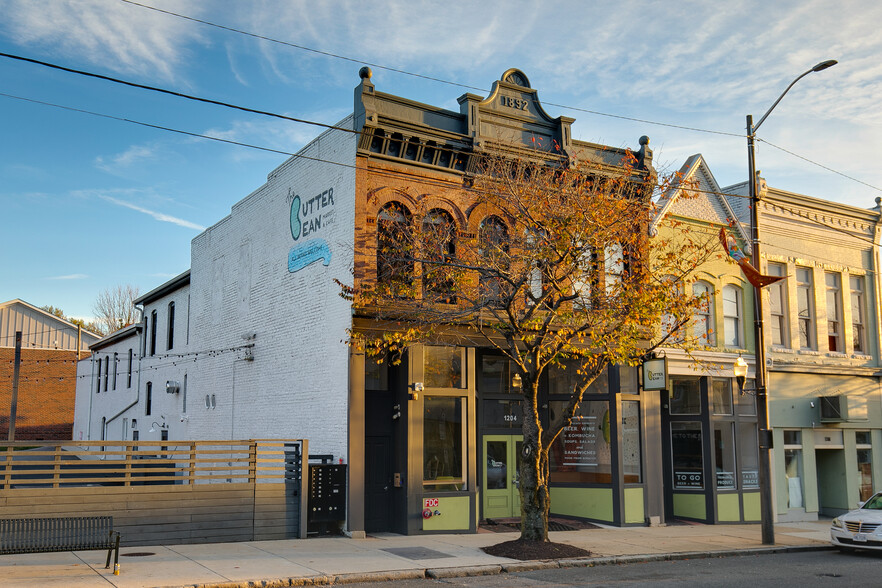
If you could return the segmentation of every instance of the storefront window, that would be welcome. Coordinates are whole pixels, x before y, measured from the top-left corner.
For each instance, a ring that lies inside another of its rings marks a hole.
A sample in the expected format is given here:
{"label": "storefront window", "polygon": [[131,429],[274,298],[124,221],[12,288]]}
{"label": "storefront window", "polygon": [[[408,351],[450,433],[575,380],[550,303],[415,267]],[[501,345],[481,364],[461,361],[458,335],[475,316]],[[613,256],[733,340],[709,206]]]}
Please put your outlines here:
{"label": "storefront window", "polygon": [[[611,463],[609,403],[605,401],[584,401],[580,406],[570,425],[561,432],[550,451],[551,482],[559,483],[574,483],[607,484],[611,483]],[[552,421],[565,407],[565,401],[551,401],[549,405]]]}
{"label": "storefront window", "polygon": [[784,430],[784,443],[785,475],[787,482],[788,508],[804,508],[802,482],[803,478],[802,467],[802,456],[801,431],[790,431]]}
{"label": "storefront window", "polygon": [[[582,377],[577,373],[578,369],[578,364],[573,361],[564,366],[551,366],[549,369],[549,395],[564,395],[569,396],[574,392],[575,386],[581,382]],[[587,395],[605,395],[609,393],[607,369],[605,368],[597,377],[585,393]]]}
{"label": "storefront window", "polygon": [[696,415],[700,414],[700,382],[699,378],[673,378],[671,381],[670,414],[675,415]]}
{"label": "storefront window", "polygon": [[745,383],[745,392],[737,396],[737,413],[741,416],[756,416],[755,380],[751,379]]}
{"label": "storefront window", "polygon": [[861,501],[866,501],[874,494],[872,470],[872,457],[870,431],[856,431],[856,438],[859,490]]}
{"label": "storefront window", "polygon": [[714,425],[714,441],[716,476],[716,484],[718,490],[736,490],[735,448],[734,439],[734,424],[731,422],[716,422]]}
{"label": "storefront window", "polygon": [[713,393],[713,415],[733,415],[733,406],[731,380],[727,379],[715,379],[712,381]]}
{"label": "storefront window", "polygon": [[459,347],[433,346],[425,346],[424,351],[424,383],[426,388],[462,388],[464,380],[463,373],[463,348]]}
{"label": "storefront window", "polygon": [[483,424],[485,428],[505,428],[520,429],[522,425],[522,402],[518,400],[496,399],[487,399],[482,402],[483,414]]}
{"label": "storefront window", "polygon": [[511,363],[509,359],[505,357],[489,355],[484,355],[481,360],[480,383],[480,392],[483,394],[506,394],[512,392],[512,374]]}
{"label": "storefront window", "polygon": [[701,423],[695,422],[671,422],[671,439],[673,472],[675,489],[690,489],[697,490],[704,489],[702,437]]}
{"label": "storefront window", "polygon": [[620,392],[624,394],[639,394],[639,389],[638,385],[639,377],[637,367],[622,366],[619,368],[620,382]]}
{"label": "storefront window", "polygon": [[624,483],[642,483],[642,456],[640,438],[640,416],[639,401],[622,401],[622,454]]}
{"label": "storefront window", "polygon": [[741,465],[741,470],[742,488],[745,489],[759,487],[757,426],[756,423],[749,422],[738,424]]}
{"label": "storefront window", "polygon": [[465,437],[465,398],[456,397],[426,396],[424,400],[423,430],[424,464],[424,486],[432,490],[465,490],[464,450],[466,446]]}

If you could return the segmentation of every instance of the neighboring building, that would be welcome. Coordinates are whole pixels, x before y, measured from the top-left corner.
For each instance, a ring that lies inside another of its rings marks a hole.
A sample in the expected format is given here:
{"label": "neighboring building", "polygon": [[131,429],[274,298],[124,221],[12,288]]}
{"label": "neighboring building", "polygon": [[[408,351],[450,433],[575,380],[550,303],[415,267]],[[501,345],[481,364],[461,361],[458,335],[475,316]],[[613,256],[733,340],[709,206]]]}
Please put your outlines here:
{"label": "neighboring building", "polygon": [[[784,275],[786,279],[764,289],[764,331],[767,349],[769,417],[774,436],[772,469],[775,507],[778,521],[815,520],[819,515],[834,516],[854,507],[859,500],[867,500],[882,480],[882,401],[880,347],[879,248],[882,224],[879,201],[869,210],[766,187],[764,180],[758,178],[760,197],[759,217],[763,274]],[[750,226],[746,182],[723,189],[745,228]]]}
{"label": "neighboring building", "polygon": [[[711,523],[760,521],[756,401],[750,384],[742,395],[734,377],[733,363],[741,355],[752,366],[754,358],[753,288],[737,265],[728,260],[720,245],[719,256],[703,264],[684,287],[707,298],[707,304],[693,316],[681,334],[662,350],[668,362],[668,385],[661,398],[660,443],[655,455],[663,465],[665,511],[669,518],[688,519]],[[749,235],[735,222],[736,216],[702,156],[693,154],[680,169],[677,182],[660,199],[651,232],[658,239],[675,239],[685,234],[696,240],[717,243],[721,228],[733,234],[743,249],[749,249]],[[670,320],[663,320],[662,333]]]}
{"label": "neighboring building", "polygon": [[[312,454],[324,454],[348,465],[346,529],[355,535],[370,531],[413,533],[475,530],[479,518],[518,516],[518,489],[513,474],[520,437],[518,425],[505,417],[518,405],[511,397],[512,377],[504,360],[482,348],[411,346],[400,365],[374,364],[345,344],[350,329],[371,328],[368,317],[354,317],[350,303],[340,296],[340,283],[351,283],[353,273],[377,272],[378,219],[415,208],[414,194],[433,201],[437,212],[464,234],[475,232],[490,212],[449,194],[461,192],[482,151],[503,149],[551,158],[557,148],[568,157],[596,163],[598,169],[617,170],[629,156],[628,150],[572,140],[570,118],[547,116],[523,72],[507,70],[487,98],[466,94],[459,99],[459,113],[375,91],[368,69],[363,67],[352,114],[269,174],[267,183],[233,206],[230,214],[192,240],[190,272],[138,299],[142,306],[140,384],[115,398],[93,366],[135,348],[139,328],[121,332],[96,350],[96,360],[83,365],[78,411],[91,406],[89,416],[77,417],[77,428],[90,438],[127,439],[156,423],[153,439],[166,430],[170,439],[306,438]],[[639,391],[636,369],[612,369],[591,388],[582,408],[604,425],[574,441],[591,460],[553,470],[552,512],[617,524],[638,524],[664,517],[659,476],[643,474],[656,471],[655,454],[644,456],[641,449],[658,445],[645,433],[642,414],[658,415],[658,396]],[[635,154],[640,178],[655,177],[647,138]],[[169,302],[175,303],[174,345],[167,349]],[[551,405],[560,379],[551,374],[545,388]],[[165,394],[164,385],[180,381],[180,392]],[[443,516],[422,517],[426,505]],[[146,383],[153,388],[148,416]]]}
{"label": "neighboring building", "polygon": [[187,371],[198,358],[198,354],[189,354],[189,294],[190,272],[187,271],[133,301],[141,310],[141,322],[122,328],[90,346],[92,354],[88,361],[81,361],[78,367],[79,385],[74,433],[74,440],[141,440],[188,439]]}
{"label": "neighboring building", "polygon": [[22,332],[22,338],[15,422],[15,440],[71,440],[76,388],[77,360],[89,355],[89,346],[99,339],[98,335],[82,329],[76,325],[21,300],[17,299],[0,304],[0,439],[8,440],[14,375],[16,332]]}

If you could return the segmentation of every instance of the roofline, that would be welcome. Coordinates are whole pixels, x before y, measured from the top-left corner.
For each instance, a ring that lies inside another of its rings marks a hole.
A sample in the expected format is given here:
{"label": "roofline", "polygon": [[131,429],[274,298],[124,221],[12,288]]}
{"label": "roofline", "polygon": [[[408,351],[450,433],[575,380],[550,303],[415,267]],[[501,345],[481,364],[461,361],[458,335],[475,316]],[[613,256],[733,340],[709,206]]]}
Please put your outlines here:
{"label": "roofline", "polygon": [[[0,303],[0,308],[6,307],[16,303],[22,304],[33,310],[38,312],[48,317],[67,324],[74,330],[79,330],[81,327],[73,323],[66,319],[57,316],[31,304],[21,299],[14,299],[6,302]],[[100,339],[101,335],[88,330],[84,328],[82,328],[82,332],[93,336]]]}
{"label": "roofline", "polygon": [[189,284],[190,280],[190,268],[184,272],[132,301],[133,303],[140,306],[153,301],[185,285]]}
{"label": "roofline", "polygon": [[89,350],[97,350],[132,336],[137,336],[139,331],[141,330],[141,323],[134,323],[114,332],[89,346]]}

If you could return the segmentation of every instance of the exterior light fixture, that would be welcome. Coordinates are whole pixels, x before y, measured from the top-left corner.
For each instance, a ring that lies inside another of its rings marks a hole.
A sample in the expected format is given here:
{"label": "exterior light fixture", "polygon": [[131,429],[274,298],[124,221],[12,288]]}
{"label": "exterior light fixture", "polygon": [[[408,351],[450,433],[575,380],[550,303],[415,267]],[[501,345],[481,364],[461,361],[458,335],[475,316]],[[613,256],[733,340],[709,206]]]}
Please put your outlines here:
{"label": "exterior light fixture", "polygon": [[744,393],[744,386],[748,369],[748,365],[741,355],[734,361],[733,368],[736,381],[737,381],[740,393],[742,396]]}
{"label": "exterior light fixture", "polygon": [[514,390],[520,391],[522,387],[522,377],[516,373],[512,378],[511,385]]}
{"label": "exterior light fixture", "polygon": [[164,430],[168,428],[168,425],[164,423],[160,426],[157,422],[153,422],[148,432],[152,433],[156,432],[157,428]]}

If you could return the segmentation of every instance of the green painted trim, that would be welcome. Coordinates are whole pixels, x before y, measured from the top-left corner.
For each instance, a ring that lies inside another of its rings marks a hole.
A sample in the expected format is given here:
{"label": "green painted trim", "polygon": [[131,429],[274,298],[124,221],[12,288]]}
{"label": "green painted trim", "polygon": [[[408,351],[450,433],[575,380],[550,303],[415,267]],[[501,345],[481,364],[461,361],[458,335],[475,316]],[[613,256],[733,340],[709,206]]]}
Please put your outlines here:
{"label": "green painted trim", "polygon": [[[473,517],[471,510],[469,496],[461,496],[457,497],[437,497],[438,501],[438,506],[431,509],[438,510],[442,516],[433,516],[428,519],[423,518],[422,531],[468,531],[471,527],[470,523]],[[435,498],[426,495],[424,498]]]}
{"label": "green painted trim", "polygon": [[739,494],[735,493],[730,493],[726,494],[717,494],[717,520],[720,522],[740,522],[741,518]]}
{"label": "green painted trim", "polygon": [[612,488],[586,488],[558,487],[551,489],[551,513],[560,515],[577,517],[608,522],[614,522],[613,493]]}
{"label": "green painted trim", "polygon": [[641,523],[645,522],[644,500],[644,488],[640,487],[624,488],[625,524],[636,523]]}
{"label": "green painted trim", "polygon": [[673,516],[705,520],[707,519],[706,503],[704,494],[678,494],[676,492],[673,496]]}
{"label": "green painted trim", "polygon": [[760,492],[753,492],[751,493],[744,493],[743,495],[744,521],[756,522],[762,520],[761,513],[761,507]]}

